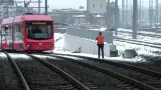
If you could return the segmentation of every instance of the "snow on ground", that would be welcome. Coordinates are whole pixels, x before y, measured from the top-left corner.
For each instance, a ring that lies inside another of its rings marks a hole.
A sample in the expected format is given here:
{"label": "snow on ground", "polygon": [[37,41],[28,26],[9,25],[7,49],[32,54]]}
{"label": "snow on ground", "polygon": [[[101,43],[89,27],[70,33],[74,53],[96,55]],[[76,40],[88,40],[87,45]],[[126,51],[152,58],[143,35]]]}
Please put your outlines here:
{"label": "snow on ground", "polygon": [[[121,61],[119,60],[124,61],[128,61],[135,62],[144,61],[142,58],[138,57],[131,59],[125,59],[121,57],[103,57],[106,59],[115,61],[113,60],[117,61]],[[96,55],[84,53],[74,53],[68,52],[58,51],[54,50],[55,53],[67,54],[76,55],[84,56],[89,57],[98,58],[98,56]]]}
{"label": "snow on ground", "polygon": [[[154,36],[159,35],[161,35],[161,33],[153,32],[139,31],[137,32],[140,33],[144,33],[153,35],[154,37],[150,37],[141,35],[137,35],[137,39],[142,41],[146,41],[154,43],[160,43],[161,42],[161,38],[158,38]],[[117,33],[119,34],[118,37],[120,37],[128,39],[128,38],[131,39],[132,38],[132,34],[122,33]],[[119,28],[118,31],[124,31],[131,32],[133,31],[129,29],[125,29]],[[125,36],[126,34],[126,38]]]}
{"label": "snow on ground", "polygon": [[[124,59],[122,56],[123,51],[126,49],[135,49],[137,51],[138,55],[142,55],[143,54],[148,55],[159,56],[153,52],[155,52],[159,51],[159,49],[153,48],[146,46],[140,45],[136,45],[123,42],[115,41],[114,40],[114,43],[117,47],[118,52],[119,50],[119,56],[117,57],[105,57],[105,59],[112,60],[118,60],[129,61],[134,62],[143,61],[141,62],[145,61],[143,58],[139,57],[139,56],[132,59]],[[70,54],[75,55],[79,55],[91,57],[97,58],[99,56],[90,54],[82,53],[72,53],[69,51],[65,51],[63,47],[64,47],[64,39],[63,34],[55,33],[55,40],[59,39],[57,42],[56,40],[55,44],[55,50],[52,51],[58,53]],[[60,39],[58,38],[62,38]]]}
{"label": "snow on ground", "polygon": [[[154,34],[161,35],[161,33],[156,34],[158,33],[156,32],[152,32],[142,31],[138,31],[138,33],[142,33],[149,34]],[[131,29],[127,29],[119,28],[118,31],[122,31],[131,32],[133,31]]]}
{"label": "snow on ground", "polygon": [[[152,34],[154,37],[150,37],[141,35],[137,35],[137,39],[143,41],[147,41],[153,43],[161,43],[161,38],[155,37],[157,35],[161,35],[161,33],[153,32],[139,31],[137,32],[140,33]],[[118,35],[116,37],[124,38],[127,39],[131,39],[132,38],[132,34],[124,33],[118,32]],[[119,28],[118,31],[123,31],[132,32],[132,30],[128,29]],[[107,28],[100,28],[102,29],[98,29],[96,30],[103,31]],[[114,36],[115,36],[115,35],[114,34]]]}
{"label": "snow on ground", "polygon": [[118,49],[120,56],[122,54],[125,49],[135,49],[137,51],[138,55],[142,55],[142,54],[146,55],[150,55],[157,56],[159,55],[154,52],[161,51],[161,49],[149,47],[148,46],[140,45],[132,44],[124,42],[114,41],[114,43],[117,47],[117,51]]}
{"label": "snow on ground", "polygon": [[[151,37],[141,35],[137,35],[137,39],[143,41],[145,41],[153,43],[161,43],[161,38],[159,38],[155,37],[155,34],[154,37]],[[127,39],[132,39],[132,34],[124,33],[118,32],[118,35],[116,37]],[[115,36],[115,35],[114,34],[114,36]]]}
{"label": "snow on ground", "polygon": [[[155,36],[156,35],[161,35],[161,33],[153,32],[139,31],[137,32],[139,33],[143,33],[150,34],[154,35],[154,36],[154,37],[142,36],[143,35],[137,35],[137,39],[143,41],[147,41],[153,43],[160,43],[161,42],[161,38],[159,38],[155,37]],[[132,39],[132,34],[118,32],[118,35],[115,37],[118,37],[128,39]],[[118,31],[122,31],[131,32],[133,31],[130,29],[118,28]],[[103,27],[102,28],[94,29],[88,29],[91,30],[100,31],[104,31],[107,29]],[[114,36],[115,36],[115,35],[114,34]]]}
{"label": "snow on ground", "polygon": [[[142,41],[154,43],[161,43],[161,38],[158,38],[154,36],[155,37],[151,37],[145,36],[137,35],[137,40]],[[132,39],[132,34],[124,33],[120,33],[120,31],[116,37],[127,39]],[[115,35],[114,34],[114,36],[115,36]]]}
{"label": "snow on ground", "polygon": [[[24,54],[20,54],[12,53],[8,55],[10,55],[13,59],[25,58],[27,58],[24,60],[29,60],[30,58],[30,57]],[[25,59],[21,59],[23,60]]]}
{"label": "snow on ground", "polygon": [[[42,59],[44,59],[48,57],[49,56],[38,55],[34,55],[33,53],[33,55]],[[54,57],[49,57],[55,59],[57,58]]]}
{"label": "snow on ground", "polygon": [[0,53],[0,57],[4,57],[2,58],[7,57],[4,53]]}

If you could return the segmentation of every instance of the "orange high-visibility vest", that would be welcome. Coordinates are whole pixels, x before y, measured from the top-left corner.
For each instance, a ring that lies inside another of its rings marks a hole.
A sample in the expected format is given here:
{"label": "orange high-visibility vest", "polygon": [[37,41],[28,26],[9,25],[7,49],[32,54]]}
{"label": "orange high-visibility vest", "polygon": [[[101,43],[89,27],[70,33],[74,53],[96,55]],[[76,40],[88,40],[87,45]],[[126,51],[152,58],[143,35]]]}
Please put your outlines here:
{"label": "orange high-visibility vest", "polygon": [[100,36],[99,34],[97,37],[97,44],[104,44],[104,36],[102,35]]}

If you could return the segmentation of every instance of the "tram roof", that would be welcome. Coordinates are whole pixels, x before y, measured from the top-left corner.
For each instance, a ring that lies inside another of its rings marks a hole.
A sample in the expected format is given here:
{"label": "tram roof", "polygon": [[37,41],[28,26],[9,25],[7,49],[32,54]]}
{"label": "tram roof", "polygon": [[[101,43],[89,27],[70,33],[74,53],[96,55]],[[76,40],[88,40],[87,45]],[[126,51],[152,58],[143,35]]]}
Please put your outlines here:
{"label": "tram roof", "polygon": [[7,24],[15,22],[28,21],[52,21],[52,18],[50,16],[46,15],[39,15],[33,14],[35,15],[23,15],[12,17],[6,18],[2,20],[1,24]]}
{"label": "tram roof", "polygon": [[34,20],[38,20],[47,21],[51,21],[52,19],[50,16],[46,15],[25,15],[23,16],[24,20],[29,21]]}

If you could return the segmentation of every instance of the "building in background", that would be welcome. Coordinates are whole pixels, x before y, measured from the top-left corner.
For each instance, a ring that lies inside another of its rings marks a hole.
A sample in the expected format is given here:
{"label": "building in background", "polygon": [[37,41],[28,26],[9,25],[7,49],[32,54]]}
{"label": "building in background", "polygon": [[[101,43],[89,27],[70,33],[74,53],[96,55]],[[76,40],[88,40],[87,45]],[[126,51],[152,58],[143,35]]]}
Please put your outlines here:
{"label": "building in background", "polygon": [[87,0],[87,11],[89,11],[91,13],[105,13],[106,11],[106,0]]}

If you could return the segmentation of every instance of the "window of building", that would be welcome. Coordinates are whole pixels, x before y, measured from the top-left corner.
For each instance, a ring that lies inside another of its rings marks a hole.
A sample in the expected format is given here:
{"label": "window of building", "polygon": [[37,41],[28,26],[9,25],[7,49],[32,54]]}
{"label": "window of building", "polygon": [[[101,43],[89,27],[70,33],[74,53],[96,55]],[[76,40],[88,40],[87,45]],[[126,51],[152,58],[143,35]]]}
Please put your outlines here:
{"label": "window of building", "polygon": [[100,7],[102,7],[102,4],[100,4]]}
{"label": "window of building", "polygon": [[93,4],[93,7],[95,7],[95,4]]}

